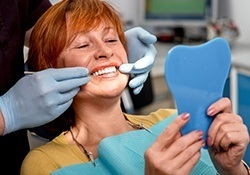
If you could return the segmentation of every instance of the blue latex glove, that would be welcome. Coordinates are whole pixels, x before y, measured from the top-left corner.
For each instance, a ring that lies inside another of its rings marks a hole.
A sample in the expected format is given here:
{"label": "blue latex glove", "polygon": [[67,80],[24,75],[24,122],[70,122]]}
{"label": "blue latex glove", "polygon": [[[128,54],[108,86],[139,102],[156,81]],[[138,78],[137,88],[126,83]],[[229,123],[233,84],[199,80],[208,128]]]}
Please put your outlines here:
{"label": "blue latex glove", "polygon": [[129,30],[125,32],[126,40],[127,38],[128,60],[128,64],[124,64],[120,66],[119,71],[122,73],[129,73],[132,75],[133,79],[129,82],[129,87],[134,88],[133,92],[134,94],[138,94],[141,90],[143,86],[143,84],[147,79],[148,75],[150,71],[153,66],[157,52],[154,46],[153,45],[157,40],[156,36],[153,35],[148,32],[140,27],[136,27]]}
{"label": "blue latex glove", "polygon": [[63,113],[71,104],[73,100],[73,97],[77,94],[80,89],[79,85],[80,86],[85,84],[89,81],[88,72],[87,68],[64,68],[60,69],[49,69],[38,72],[31,75],[26,76],[19,80],[10,90],[0,97],[0,106],[2,113],[4,117],[5,124],[4,135],[14,131],[25,128],[29,128],[38,126],[44,124],[53,120]]}

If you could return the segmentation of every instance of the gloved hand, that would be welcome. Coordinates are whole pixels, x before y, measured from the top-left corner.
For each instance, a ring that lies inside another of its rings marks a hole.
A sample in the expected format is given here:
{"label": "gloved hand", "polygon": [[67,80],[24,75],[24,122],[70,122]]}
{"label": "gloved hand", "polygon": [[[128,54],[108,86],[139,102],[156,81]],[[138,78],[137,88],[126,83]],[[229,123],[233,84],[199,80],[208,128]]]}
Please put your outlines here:
{"label": "gloved hand", "polygon": [[125,32],[126,40],[127,38],[128,60],[128,64],[123,64],[119,67],[119,71],[122,73],[128,73],[132,74],[132,79],[129,83],[130,88],[134,88],[133,92],[134,94],[138,94],[141,90],[143,86],[143,84],[147,79],[148,75],[150,71],[153,66],[157,52],[154,46],[153,45],[157,40],[156,36],[153,35],[148,32],[140,27],[136,27],[134,28],[129,30]]}
{"label": "gloved hand", "polygon": [[88,69],[84,68],[64,68],[60,69],[49,69],[38,72],[32,75],[28,75],[19,80],[13,87],[2,96],[0,98],[0,106],[2,113],[4,117],[5,124],[4,135],[17,130],[25,128],[35,127],[44,124],[53,120],[63,113],[71,104],[73,100],[73,97],[77,94],[80,89],[79,85],[80,86],[86,84],[89,80],[88,73]]}

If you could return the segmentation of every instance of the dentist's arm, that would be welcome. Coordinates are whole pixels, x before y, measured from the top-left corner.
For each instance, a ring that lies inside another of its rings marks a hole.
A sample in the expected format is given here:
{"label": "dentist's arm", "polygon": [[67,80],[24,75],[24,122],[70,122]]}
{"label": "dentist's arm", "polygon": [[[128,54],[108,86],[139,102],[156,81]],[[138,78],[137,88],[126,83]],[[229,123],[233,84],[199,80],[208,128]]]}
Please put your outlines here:
{"label": "dentist's arm", "polygon": [[147,79],[148,75],[150,71],[153,66],[157,52],[154,46],[153,45],[157,40],[156,36],[153,35],[148,32],[140,27],[136,27],[125,32],[126,37],[127,41],[128,55],[128,64],[124,64],[120,66],[119,70],[123,73],[129,73],[132,75],[133,79],[129,82],[129,86],[135,90],[133,90],[134,94],[138,94],[141,90],[143,86],[143,84]]}
{"label": "dentist's arm", "polygon": [[21,79],[8,91],[4,95],[0,97],[0,130],[1,136],[24,128],[29,128],[38,126],[44,124],[53,120],[63,113],[71,104],[73,100],[73,98],[78,92],[81,86],[85,84],[89,81],[88,72],[87,68],[64,68],[60,69],[49,69],[38,72],[31,75],[26,76]]}

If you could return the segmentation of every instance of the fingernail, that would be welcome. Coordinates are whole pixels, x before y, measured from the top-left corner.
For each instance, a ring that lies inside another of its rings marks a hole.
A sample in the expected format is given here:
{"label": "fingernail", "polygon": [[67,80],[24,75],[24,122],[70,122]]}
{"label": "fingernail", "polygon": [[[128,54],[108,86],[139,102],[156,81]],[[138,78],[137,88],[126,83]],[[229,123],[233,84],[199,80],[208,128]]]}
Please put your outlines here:
{"label": "fingernail", "polygon": [[213,108],[209,108],[207,112],[207,113],[209,116],[213,116],[214,110]]}
{"label": "fingernail", "polygon": [[181,113],[181,118],[185,121],[189,119],[190,118],[190,114],[188,113],[183,113],[182,115]]}
{"label": "fingernail", "polygon": [[203,140],[201,140],[202,146],[203,148],[205,145],[205,141]]}
{"label": "fingernail", "polygon": [[199,140],[203,138],[203,131],[200,131],[198,130],[196,131],[199,136]]}
{"label": "fingernail", "polygon": [[207,140],[207,144],[208,146],[212,146],[213,145],[213,141],[211,137],[208,137]]}

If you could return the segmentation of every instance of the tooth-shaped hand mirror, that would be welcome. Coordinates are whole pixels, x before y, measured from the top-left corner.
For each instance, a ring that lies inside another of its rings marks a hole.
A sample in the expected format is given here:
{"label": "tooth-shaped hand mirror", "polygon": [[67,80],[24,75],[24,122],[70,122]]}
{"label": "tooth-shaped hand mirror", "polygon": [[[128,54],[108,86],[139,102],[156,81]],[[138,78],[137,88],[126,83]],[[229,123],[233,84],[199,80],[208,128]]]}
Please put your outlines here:
{"label": "tooth-shaped hand mirror", "polygon": [[213,118],[206,115],[207,108],[214,102],[221,98],[223,94],[224,85],[228,76],[231,64],[231,59],[230,48],[227,41],[222,38],[216,38],[197,46],[191,46],[179,45],[174,47],[169,51],[165,61],[165,78],[168,86],[175,100],[178,111],[179,114],[186,112],[190,113],[190,120],[182,129],[182,135],[194,130],[201,130],[205,133],[203,139],[206,140],[208,130]]}

